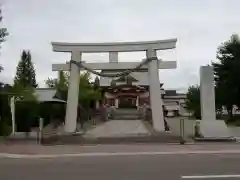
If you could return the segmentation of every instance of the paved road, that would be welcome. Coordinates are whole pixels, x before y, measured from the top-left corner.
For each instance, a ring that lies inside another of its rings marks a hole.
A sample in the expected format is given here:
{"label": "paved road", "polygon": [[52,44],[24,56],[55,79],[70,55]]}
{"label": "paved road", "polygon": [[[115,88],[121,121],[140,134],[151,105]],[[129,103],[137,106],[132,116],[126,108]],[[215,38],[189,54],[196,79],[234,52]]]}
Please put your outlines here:
{"label": "paved road", "polygon": [[[142,155],[126,156],[78,157],[74,157],[46,159],[0,159],[0,180],[16,180],[20,179],[27,180],[42,180],[46,179],[57,180],[69,180],[73,179],[92,180],[166,180],[175,180],[184,178],[190,178],[189,176],[227,175],[234,175],[234,177],[218,178],[206,178],[207,180],[214,179],[218,180],[222,179],[223,180],[240,179],[240,158],[240,154],[195,154],[175,155]],[[238,179],[236,175],[239,175]]]}

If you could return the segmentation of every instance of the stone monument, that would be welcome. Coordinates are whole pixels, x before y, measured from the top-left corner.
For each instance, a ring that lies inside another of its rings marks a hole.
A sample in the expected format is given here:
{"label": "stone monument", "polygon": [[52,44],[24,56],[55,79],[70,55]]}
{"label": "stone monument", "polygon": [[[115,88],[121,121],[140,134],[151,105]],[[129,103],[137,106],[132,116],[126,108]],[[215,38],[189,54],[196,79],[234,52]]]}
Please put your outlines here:
{"label": "stone monument", "polygon": [[200,69],[200,89],[201,109],[201,113],[200,130],[201,134],[206,138],[228,138],[231,136],[226,125],[224,120],[216,120],[215,99],[214,79],[214,75],[213,70],[211,66],[201,66]]}

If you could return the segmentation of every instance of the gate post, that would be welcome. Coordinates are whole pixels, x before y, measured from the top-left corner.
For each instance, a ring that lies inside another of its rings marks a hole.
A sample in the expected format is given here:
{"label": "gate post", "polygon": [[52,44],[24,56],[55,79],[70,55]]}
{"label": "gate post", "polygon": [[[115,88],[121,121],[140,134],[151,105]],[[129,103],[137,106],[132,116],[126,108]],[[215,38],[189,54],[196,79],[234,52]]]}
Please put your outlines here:
{"label": "gate post", "polygon": [[185,144],[185,123],[184,119],[180,119],[180,144]]}
{"label": "gate post", "polygon": [[[65,120],[65,132],[74,132],[76,131],[77,123],[77,114],[79,90],[80,76],[80,71],[79,67],[75,64],[71,63],[73,64],[70,64],[71,69],[70,70],[70,74],[69,83],[67,100],[67,104]],[[81,61],[81,53],[78,51],[73,51],[72,54],[71,60],[77,61]]]}
{"label": "gate post", "polygon": [[43,130],[44,124],[44,120],[45,119],[41,118],[39,120],[39,131],[38,140],[39,144],[42,144],[43,140]]}

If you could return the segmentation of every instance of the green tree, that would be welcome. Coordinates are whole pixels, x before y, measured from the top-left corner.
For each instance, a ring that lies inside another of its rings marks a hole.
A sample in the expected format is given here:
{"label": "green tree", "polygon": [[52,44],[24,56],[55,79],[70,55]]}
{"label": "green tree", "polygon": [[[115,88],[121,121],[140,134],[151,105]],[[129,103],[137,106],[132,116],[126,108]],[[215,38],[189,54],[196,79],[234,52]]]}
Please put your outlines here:
{"label": "green tree", "polygon": [[59,73],[58,78],[48,78],[45,82],[45,83],[47,86],[47,87],[56,89],[57,91],[57,92],[56,96],[61,99],[66,101],[67,99],[68,83],[68,78],[69,78],[67,73],[63,71],[59,71]]}
{"label": "green tree", "polygon": [[28,132],[32,129],[30,129],[33,124],[38,117],[39,119],[38,109],[39,105],[37,101],[37,97],[36,97],[34,92],[36,87],[37,87],[34,66],[31,59],[31,55],[29,51],[23,51],[21,55],[21,58],[18,64],[14,81],[14,89],[15,97],[16,95],[18,100],[16,103],[16,119],[17,129],[19,130],[27,133],[26,135],[28,136]]}
{"label": "green tree", "polygon": [[186,109],[191,113],[192,113],[193,116],[198,119],[201,118],[201,114],[200,99],[200,87],[197,85],[193,85],[195,86],[191,86],[188,88],[186,104]]}
{"label": "green tree", "polygon": [[[98,100],[101,98],[100,88],[96,88],[96,84],[95,83],[93,84],[89,81],[91,81],[90,74],[86,72],[87,73],[82,73],[80,74],[79,93],[79,105],[89,110],[91,101]],[[47,86],[51,88],[55,88],[57,91],[58,97],[59,97],[64,100],[67,100],[68,82],[68,74],[63,72],[60,72],[58,78],[48,78],[45,82]]]}
{"label": "green tree", "polygon": [[91,84],[90,81],[90,74],[87,72],[80,75],[79,93],[79,102],[81,106],[87,109],[91,108],[90,107],[90,103],[96,100],[100,100],[101,98],[101,96],[100,89],[94,89],[94,84]]}
{"label": "green tree", "polygon": [[45,83],[48,88],[55,88],[57,85],[58,81],[57,80],[59,79],[48,78],[49,79],[45,80]]}
{"label": "green tree", "polygon": [[[7,28],[2,28],[0,25],[0,48],[1,48],[1,44],[5,41],[6,36],[8,36]],[[3,17],[2,16],[2,11],[0,8],[0,24],[1,25]],[[3,69],[3,66],[0,65],[0,73]]]}
{"label": "green tree", "polygon": [[5,135],[9,135],[10,132],[11,134],[11,113],[10,109],[9,100],[11,96],[12,92],[12,87],[8,84],[0,83],[0,102],[1,106],[0,117],[0,136]]}
{"label": "green tree", "polygon": [[59,71],[59,73],[58,78],[48,78],[45,82],[46,85],[50,88],[56,88],[56,89],[58,88],[67,90],[68,86],[68,78],[69,78],[67,73],[63,71]]}
{"label": "green tree", "polygon": [[217,91],[216,96],[218,104],[226,107],[228,111],[229,119],[232,119],[233,114],[232,113],[233,106],[236,105],[240,107],[240,70],[239,72],[240,66],[240,41],[238,36],[237,35],[233,35],[230,39],[230,40],[225,42],[218,48],[217,55],[218,62],[211,63],[214,69],[215,77],[216,93]]}
{"label": "green tree", "polygon": [[30,128],[33,119],[36,119],[38,111],[38,104],[35,96],[34,95],[34,89],[32,88],[26,89],[20,86],[14,87],[14,88],[10,85],[2,83],[0,85],[0,103],[2,106],[0,113],[1,118],[0,125],[0,135],[8,135],[11,131],[11,127],[12,123],[11,118],[10,100],[14,95],[16,100],[15,107],[16,113],[15,113],[17,129],[18,131],[27,132],[27,135],[30,130]]}
{"label": "green tree", "polygon": [[22,132],[26,132],[26,136],[28,136],[30,131],[31,131],[31,127],[38,125],[39,115],[39,103],[35,94],[35,88],[31,87],[24,87],[23,85],[19,84],[17,86],[13,87],[14,95],[16,98],[15,106],[16,112],[15,111],[16,121],[16,127],[18,131]]}
{"label": "green tree", "polygon": [[[45,82],[45,83],[47,86],[47,87],[56,89],[56,93],[55,97],[67,101],[68,83],[68,77],[69,79],[68,73],[67,73],[63,71],[59,71],[58,77],[56,78],[48,78]],[[60,121],[61,122],[64,120],[66,108],[65,104],[59,103],[61,104],[55,103],[51,104],[47,103],[49,104],[45,104],[41,107],[43,114],[44,118],[49,120],[49,122],[53,120],[52,119],[57,123]]]}
{"label": "green tree", "polygon": [[63,71],[59,71],[59,73],[58,78],[48,78],[45,82],[45,83],[47,86],[47,87],[56,89],[57,91],[57,92],[56,96],[61,99],[66,101],[67,99],[68,83],[68,78],[69,78],[67,73]]}
{"label": "green tree", "polygon": [[14,86],[20,86],[24,88],[35,88],[38,86],[36,82],[36,76],[34,67],[31,59],[31,55],[29,51],[23,51],[21,55],[21,59],[18,64],[16,74],[14,81]]}

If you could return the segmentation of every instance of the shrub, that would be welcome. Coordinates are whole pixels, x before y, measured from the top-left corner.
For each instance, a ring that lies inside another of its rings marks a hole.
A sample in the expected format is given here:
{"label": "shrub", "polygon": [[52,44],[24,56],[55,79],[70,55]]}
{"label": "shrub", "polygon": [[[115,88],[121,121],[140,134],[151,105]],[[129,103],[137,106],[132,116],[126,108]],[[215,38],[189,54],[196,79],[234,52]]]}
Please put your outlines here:
{"label": "shrub", "polygon": [[8,121],[10,120],[4,119],[0,119],[0,136],[7,136],[11,134],[11,125],[9,125]]}

